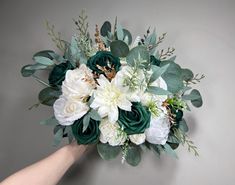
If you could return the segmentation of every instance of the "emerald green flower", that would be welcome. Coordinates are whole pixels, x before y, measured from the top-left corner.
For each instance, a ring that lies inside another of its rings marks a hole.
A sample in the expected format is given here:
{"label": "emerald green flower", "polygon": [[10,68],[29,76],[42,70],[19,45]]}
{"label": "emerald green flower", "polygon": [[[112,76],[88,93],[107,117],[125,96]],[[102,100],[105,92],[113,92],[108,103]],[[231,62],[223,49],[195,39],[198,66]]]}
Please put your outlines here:
{"label": "emerald green flower", "polygon": [[151,114],[147,107],[141,105],[141,103],[133,102],[131,111],[126,111],[119,109],[119,116],[118,123],[119,123],[121,127],[123,127],[125,132],[129,135],[133,134],[137,134],[144,133],[145,129],[147,129],[150,125],[150,120]]}
{"label": "emerald green flower", "polygon": [[66,63],[62,63],[58,65],[55,66],[52,70],[49,75],[49,79],[48,80],[50,85],[54,86],[61,85],[65,78],[65,73],[66,75],[67,70],[74,69],[70,62],[68,60]]}
{"label": "emerald green flower", "polygon": [[87,65],[92,71],[97,73],[100,74],[104,74],[105,76],[104,70],[111,70],[113,68],[116,72],[119,71],[120,65],[121,67],[120,59],[117,57],[113,56],[111,52],[105,51],[98,51],[95,55],[88,59],[87,64]]}
{"label": "emerald green flower", "polygon": [[96,143],[98,141],[100,133],[99,126],[99,121],[96,121],[92,119],[90,119],[90,122],[88,127],[83,133],[83,120],[82,118],[74,122],[74,124],[72,126],[72,131],[74,136],[77,141],[78,144],[89,144]]}

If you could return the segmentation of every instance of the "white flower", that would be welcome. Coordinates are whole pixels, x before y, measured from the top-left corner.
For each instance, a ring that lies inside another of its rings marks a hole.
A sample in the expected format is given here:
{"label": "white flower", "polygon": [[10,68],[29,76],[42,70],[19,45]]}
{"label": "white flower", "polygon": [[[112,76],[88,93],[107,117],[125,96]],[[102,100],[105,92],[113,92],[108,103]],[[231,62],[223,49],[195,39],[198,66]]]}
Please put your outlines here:
{"label": "white flower", "polygon": [[126,87],[128,87],[128,99],[133,102],[139,102],[140,100],[140,95],[143,94],[147,87],[147,84],[145,80],[145,76],[143,70],[140,69],[136,70],[129,66],[125,66],[121,68],[121,69],[116,75],[116,77],[118,81],[118,83]]}
{"label": "white flower", "polygon": [[114,146],[123,145],[127,138],[127,134],[122,130],[118,124],[119,123],[110,123],[108,119],[103,119],[100,124],[99,127],[101,133],[100,136],[100,141],[103,143],[107,143],[107,142],[112,146]]}
{"label": "white flower", "polygon": [[145,142],[146,137],[145,133],[141,133],[143,134],[137,134],[129,135],[129,137],[132,143],[137,144],[135,145],[139,145]]}
{"label": "white flower", "polygon": [[73,70],[69,70],[66,72],[66,76],[64,82],[63,80],[62,88],[62,92],[64,96],[76,99],[78,99],[82,100],[86,97],[90,95],[91,95],[92,91],[95,87],[95,82],[93,78],[93,75],[90,69],[86,67],[86,65],[82,63],[80,67]]}
{"label": "white flower", "polygon": [[84,103],[83,102],[72,99],[68,99],[64,96],[60,96],[60,98],[56,100],[53,106],[54,110],[54,115],[61,125],[72,125],[75,120],[79,119],[84,115],[86,114],[89,109],[89,107]]}
{"label": "white flower", "polygon": [[127,98],[127,89],[123,87],[117,83],[116,76],[110,83],[107,78],[104,77],[104,75],[100,75],[99,79],[97,79],[99,85],[98,85],[96,90],[94,92],[94,99],[91,105],[90,106],[91,108],[98,109],[98,112],[102,118],[108,116],[108,118],[111,123],[115,123],[118,119],[118,108],[128,111],[131,111],[131,103]]}
{"label": "white flower", "polygon": [[154,118],[152,117],[150,122],[150,126],[145,132],[146,136],[146,140],[151,143],[154,144],[159,144],[164,145],[166,142],[168,138],[168,135],[170,131],[170,124],[168,118],[163,114],[158,117]]}

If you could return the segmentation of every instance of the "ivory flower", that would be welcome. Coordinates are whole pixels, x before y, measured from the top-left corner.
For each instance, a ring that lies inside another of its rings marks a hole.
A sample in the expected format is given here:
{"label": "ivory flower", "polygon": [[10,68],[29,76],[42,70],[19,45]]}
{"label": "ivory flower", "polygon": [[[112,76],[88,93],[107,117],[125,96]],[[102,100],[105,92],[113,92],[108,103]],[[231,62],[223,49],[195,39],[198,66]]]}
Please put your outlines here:
{"label": "ivory flower", "polygon": [[137,134],[129,135],[130,141],[135,144],[138,145],[139,145],[145,142],[146,137],[145,133],[141,133],[143,134]]}

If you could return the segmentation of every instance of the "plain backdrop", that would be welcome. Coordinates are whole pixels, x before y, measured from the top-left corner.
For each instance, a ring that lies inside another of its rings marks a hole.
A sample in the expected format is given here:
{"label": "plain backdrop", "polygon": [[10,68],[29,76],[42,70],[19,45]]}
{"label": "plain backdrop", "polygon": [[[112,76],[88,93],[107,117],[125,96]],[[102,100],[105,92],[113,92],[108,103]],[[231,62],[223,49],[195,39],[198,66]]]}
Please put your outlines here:
{"label": "plain backdrop", "polygon": [[53,135],[50,127],[39,125],[39,121],[48,117],[53,113],[51,108],[44,106],[28,111],[28,107],[37,102],[37,95],[42,86],[32,79],[21,77],[20,72],[21,67],[32,62],[32,56],[35,52],[46,49],[52,49],[58,51],[47,34],[44,23],[46,19],[56,26],[56,30],[61,32],[64,39],[69,40],[76,31],[72,18],[77,18],[81,10],[85,9],[89,16],[90,31],[93,36],[95,24],[101,25],[106,20],[113,22],[116,16],[121,24],[132,32],[134,37],[138,35],[142,36],[149,26],[156,27],[158,35],[167,31],[167,37],[161,48],[172,46],[176,48],[177,62],[183,67],[191,68],[196,73],[205,74],[206,78],[196,87],[200,90],[204,100],[204,105],[201,109],[192,108],[192,112],[186,114],[186,119],[190,128],[189,136],[199,148],[200,157],[194,157],[193,154],[187,152],[187,148],[181,147],[177,150],[179,158],[178,160],[165,155],[158,159],[152,152],[148,152],[143,155],[141,164],[134,168],[126,164],[122,165],[120,157],[113,161],[108,162],[101,160],[95,150],[85,157],[68,172],[60,184],[83,185],[89,185],[110,184],[115,185],[124,184],[135,185],[139,184],[158,185],[230,185],[234,184],[235,155],[234,134],[235,126],[234,117],[235,113],[234,102],[235,88],[234,83],[235,59],[235,1],[210,1],[142,0],[55,0],[0,0],[0,180],[22,168],[45,157],[57,149],[52,146]]}

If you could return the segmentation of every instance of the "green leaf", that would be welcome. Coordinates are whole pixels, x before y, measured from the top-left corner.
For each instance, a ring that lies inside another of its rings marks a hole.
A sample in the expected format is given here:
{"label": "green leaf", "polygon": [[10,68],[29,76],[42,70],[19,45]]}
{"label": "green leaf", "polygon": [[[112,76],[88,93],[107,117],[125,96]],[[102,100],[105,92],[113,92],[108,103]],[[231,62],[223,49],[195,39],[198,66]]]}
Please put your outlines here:
{"label": "green leaf", "polygon": [[160,145],[155,144],[151,144],[151,147],[156,155],[157,155],[158,158],[160,158],[161,151],[162,149]]}
{"label": "green leaf", "polygon": [[83,118],[83,128],[82,132],[85,132],[87,129],[89,125],[91,116],[89,115],[91,114],[86,114]]}
{"label": "green leaf", "polygon": [[124,34],[122,26],[119,24],[118,23],[116,29],[117,35],[117,39],[122,41],[124,37]]}
{"label": "green leaf", "polygon": [[156,43],[156,29],[154,29],[154,31],[145,39],[145,43],[147,46],[151,45],[155,45]]}
{"label": "green leaf", "polygon": [[63,137],[63,129],[61,128],[59,129],[58,129],[54,136],[53,146],[54,144],[54,146],[58,146],[61,142]]}
{"label": "green leaf", "polygon": [[117,57],[126,57],[129,52],[129,48],[127,44],[125,42],[118,40],[111,42],[110,47],[112,54]]}
{"label": "green leaf", "polygon": [[179,144],[180,142],[178,138],[172,133],[171,132],[168,136],[167,142],[172,143],[174,143]]}
{"label": "green leaf", "polygon": [[152,93],[150,94],[161,95],[169,95],[172,93],[168,91],[159,87],[154,86],[150,86],[147,88],[147,92]]}
{"label": "green leaf", "polygon": [[189,131],[187,130],[189,130],[186,122],[185,119],[182,119],[179,123],[179,129],[185,133]]}
{"label": "green leaf", "polygon": [[40,124],[43,125],[51,126],[55,126],[59,124],[57,119],[53,116],[45,120],[40,121]]}
{"label": "green leaf", "polygon": [[173,157],[178,159],[178,157],[176,153],[171,147],[170,145],[166,143],[166,144],[162,146],[165,152],[169,155]]}
{"label": "green leaf", "polygon": [[200,98],[191,100],[191,102],[196,108],[197,106],[197,108],[202,106],[203,105],[203,101],[201,95],[199,91],[195,89],[193,89],[190,94],[193,96],[197,96]]}
{"label": "green leaf", "polygon": [[50,56],[55,60],[60,63],[66,62],[66,59],[65,59],[61,56],[53,52],[54,53],[49,53]]}
{"label": "green leaf", "polygon": [[74,139],[74,135],[73,135],[71,126],[66,126],[65,129],[65,133],[66,133],[68,138],[69,144],[72,143],[73,139]]}
{"label": "green leaf", "polygon": [[39,56],[48,58],[52,60],[53,58],[50,54],[50,53],[54,53],[54,51],[50,50],[42,50],[44,51],[40,51],[33,55],[33,59],[34,57],[38,57]]}
{"label": "green leaf", "polygon": [[25,70],[41,70],[49,68],[48,67],[48,66],[37,63],[36,64],[30,65],[29,64],[26,68],[25,66]]}
{"label": "green leaf", "polygon": [[136,60],[137,61],[139,60],[139,56],[142,58],[140,59],[146,60],[148,64],[149,60],[149,52],[148,52],[146,47],[144,46],[136,46],[138,47],[133,47],[135,48],[131,49],[126,58],[127,63],[132,66],[134,66]]}
{"label": "green leaf", "polygon": [[111,23],[109,21],[105,21],[102,26],[100,30],[100,32],[103,37],[108,36],[108,32],[111,32]]}
{"label": "green leaf", "polygon": [[126,162],[132,166],[136,166],[140,163],[141,159],[141,157],[140,148],[137,146],[129,146],[127,151],[126,158]]}
{"label": "green leaf", "polygon": [[36,62],[43,65],[49,66],[54,65],[54,62],[50,59],[46,57],[41,56],[37,56],[33,58],[35,61]]}
{"label": "green leaf", "polygon": [[45,105],[52,106],[54,103],[56,99],[58,99],[61,94],[61,93],[62,92],[57,89],[51,87],[47,87],[40,91],[39,96],[38,94],[38,98],[40,102],[40,103]]}
{"label": "green leaf", "polygon": [[194,75],[192,71],[189,69],[182,69],[181,72],[181,78],[185,81],[187,82],[193,79]]}
{"label": "green leaf", "polygon": [[153,67],[154,71],[150,78],[149,83],[151,83],[158,79],[164,72],[165,74],[165,72],[169,66],[171,64],[168,64],[161,67],[155,66]]}
{"label": "green leaf", "polygon": [[93,109],[91,109],[89,113],[90,117],[94,120],[99,121],[101,120],[101,118],[97,111]]}
{"label": "green leaf", "polygon": [[191,92],[191,93],[187,95],[183,95],[182,98],[184,100],[196,100],[201,98],[202,97],[198,94],[194,93]]}
{"label": "green leaf", "polygon": [[123,29],[124,37],[124,39],[123,39],[126,44],[131,45],[132,41],[132,36],[130,32],[126,29]]}
{"label": "green leaf", "polygon": [[23,77],[28,77],[34,74],[36,70],[32,69],[34,70],[28,69],[26,68],[31,66],[33,65],[26,65],[21,68],[21,73]]}
{"label": "green leaf", "polygon": [[181,78],[178,76],[174,74],[168,73],[164,73],[163,76],[162,76],[165,81],[166,82],[168,91],[173,92],[171,93],[176,93],[180,91],[180,90],[184,88],[184,84]]}
{"label": "green leaf", "polygon": [[119,146],[111,146],[108,144],[98,143],[97,146],[97,150],[102,159],[106,160],[110,160],[116,158],[119,154],[121,150],[121,147]]}

